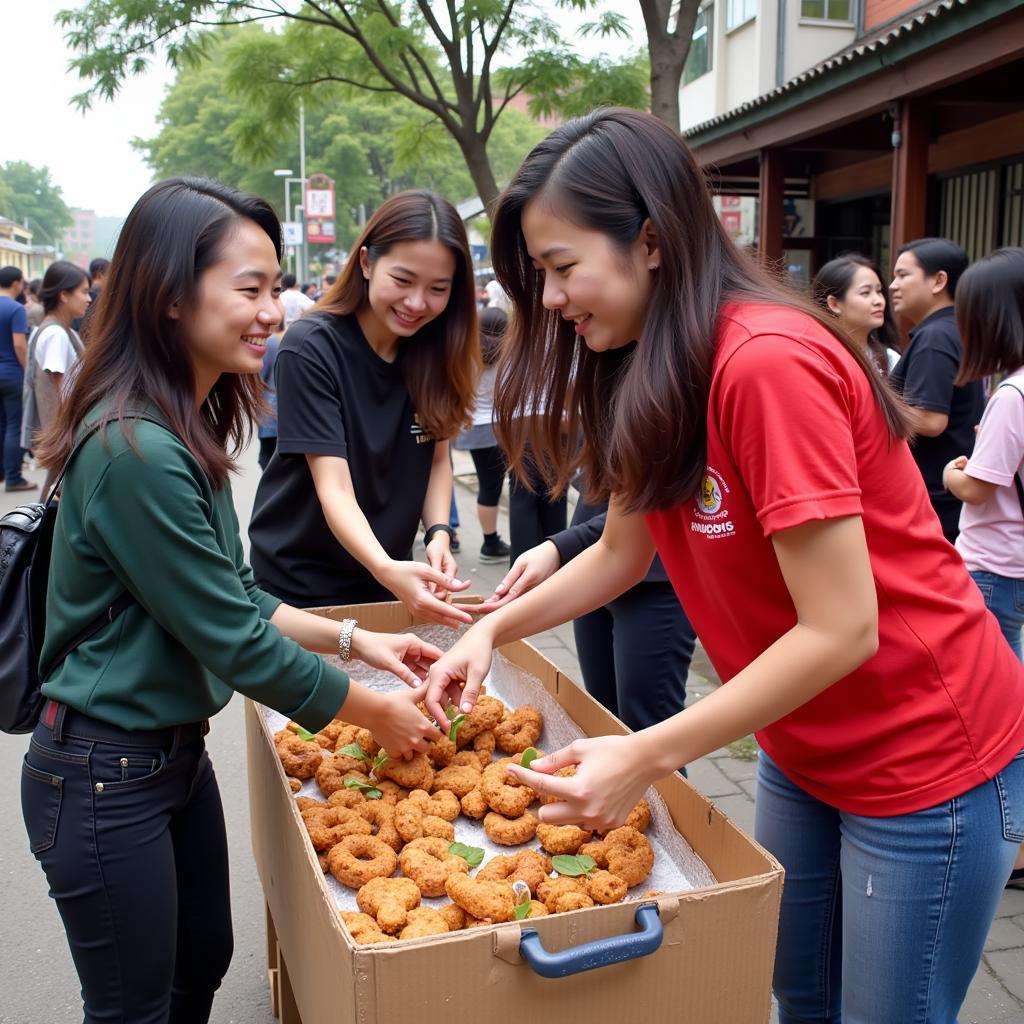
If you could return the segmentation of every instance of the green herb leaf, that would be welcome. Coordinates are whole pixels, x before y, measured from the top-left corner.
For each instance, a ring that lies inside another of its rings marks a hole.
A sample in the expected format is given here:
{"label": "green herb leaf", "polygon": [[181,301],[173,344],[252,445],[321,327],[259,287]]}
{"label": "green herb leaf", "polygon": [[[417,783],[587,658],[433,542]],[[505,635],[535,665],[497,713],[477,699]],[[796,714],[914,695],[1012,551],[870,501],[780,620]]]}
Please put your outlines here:
{"label": "green herb leaf", "polygon": [[453,721],[457,714],[457,710],[454,703],[450,702],[445,709],[445,713],[449,721]]}
{"label": "green herb leaf", "polygon": [[484,858],[485,852],[482,848],[473,847],[457,842],[453,842],[449,847],[448,852],[465,860],[469,864],[470,868],[476,868],[481,864]]}
{"label": "green herb leaf", "polygon": [[522,920],[529,917],[532,909],[532,904],[528,900],[527,902],[516,905],[514,909],[515,919],[518,920]]}
{"label": "green herb leaf", "polygon": [[369,757],[359,744],[355,743],[351,743],[340,749],[336,753],[363,760],[370,761]]}
{"label": "green herb leaf", "polygon": [[572,877],[579,877],[587,874],[596,866],[596,862],[588,856],[559,855],[552,858],[553,869],[560,874]]}
{"label": "green herb leaf", "polygon": [[454,744],[457,740],[457,734],[462,725],[468,718],[466,714],[461,714],[451,720],[451,726],[449,732],[449,740]]}
{"label": "green herb leaf", "polygon": [[300,726],[296,725],[294,729],[295,734],[301,739],[308,742],[313,741],[315,742],[315,734],[312,733]]}
{"label": "green herb leaf", "polygon": [[530,768],[532,762],[540,756],[539,751],[532,747],[529,747],[522,753],[520,763],[523,768]]}
{"label": "green herb leaf", "polygon": [[381,749],[376,756],[373,762],[372,771],[376,772],[385,766],[389,762],[389,757],[385,751]]}
{"label": "green herb leaf", "polygon": [[357,779],[349,778],[344,780],[344,787],[350,789],[356,789],[361,791],[367,799],[376,800],[382,798],[382,791],[368,783],[365,783]]}

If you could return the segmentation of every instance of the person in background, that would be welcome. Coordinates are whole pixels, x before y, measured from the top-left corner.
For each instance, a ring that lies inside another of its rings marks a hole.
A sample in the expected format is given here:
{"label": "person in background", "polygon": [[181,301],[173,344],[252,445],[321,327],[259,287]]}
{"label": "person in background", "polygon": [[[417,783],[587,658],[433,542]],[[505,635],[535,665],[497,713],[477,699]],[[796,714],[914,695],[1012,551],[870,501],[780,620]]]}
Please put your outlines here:
{"label": "person in background", "polygon": [[[491,210],[491,258],[515,305],[496,398],[496,433],[516,470],[527,447],[547,454],[546,475],[554,489],[582,468],[591,495],[610,500],[603,536],[530,592],[481,618],[430,668],[425,708],[440,721],[448,704],[471,712],[497,647],[605,605],[645,577],[656,551],[724,685],[665,721],[629,735],[584,738],[508,773],[541,795],[540,820],[603,831],[620,825],[653,781],[754,731],[759,745],[755,835],[785,868],[774,982],[781,1022],[953,1022],[969,988],[1024,832],[1024,674],[954,548],[944,539],[905,439],[912,432],[907,411],[857,345],[824,312],[739,252],[716,215],[705,176],[678,133],[651,114],[609,107],[565,123],[534,148]],[[559,447],[561,434],[584,439],[578,450]]]}
{"label": "person in background", "polygon": [[456,449],[470,452],[476,471],[478,487],[477,500],[477,512],[483,536],[479,557],[482,563],[504,562],[509,556],[510,548],[498,534],[498,507],[503,487],[506,468],[504,457],[493,432],[493,407],[496,367],[502,338],[507,328],[508,319],[506,313],[497,308],[486,308],[479,315],[480,344],[484,369],[477,386],[471,427],[459,436],[454,443]]}
{"label": "person in background", "polygon": [[509,298],[499,282],[492,276],[488,281],[484,288],[488,301],[488,307],[497,309],[507,314],[510,308]]}
{"label": "person in background", "polygon": [[[283,599],[305,607],[399,600],[415,613],[445,625],[469,622],[470,615],[454,610],[443,598],[470,585],[456,579],[449,520],[453,482],[448,442],[468,420],[480,363],[471,263],[464,225],[453,206],[435,193],[419,189],[391,196],[369,219],[342,274],[320,302],[286,332],[277,357],[278,448],[259,484],[249,531],[253,569],[261,586]],[[410,557],[421,520],[425,528],[426,565]]]}
{"label": "person in background", "polygon": [[[137,202],[121,230],[111,275],[74,388],[36,453],[51,472],[64,466],[77,442],[83,442],[64,476],[51,557],[42,663],[47,663],[98,618],[113,620],[73,649],[43,680],[44,707],[25,757],[21,778],[21,804],[28,840],[59,910],[81,986],[85,1020],[149,1024],[204,1024],[233,953],[227,841],[221,796],[204,739],[213,716],[238,692],[276,709],[313,732],[337,717],[365,727],[394,758],[426,748],[440,733],[416,708],[426,668],[441,652],[411,635],[382,635],[292,608],[257,588],[242,552],[230,481],[235,452],[245,446],[258,404],[258,378],[267,336],[282,317],[279,293],[281,226],[266,201],[213,182],[181,177],[156,184]],[[409,685],[387,693],[368,691],[318,655],[358,657],[399,677]],[[110,611],[126,594],[130,601],[115,618]]]}
{"label": "person in background", "polygon": [[261,470],[265,470],[276,449],[278,428],[277,419],[277,399],[275,379],[276,360],[280,344],[279,331],[284,332],[280,324],[267,340],[267,347],[260,373],[264,386],[262,394],[267,410],[259,419],[258,428],[259,449],[258,462]]}
{"label": "person in background", "polygon": [[88,268],[90,303],[86,310],[81,316],[74,319],[70,326],[79,336],[84,337],[87,333],[89,312],[94,306],[100,295],[110,267],[110,261],[100,256],[91,260]]}
{"label": "person in background", "polygon": [[44,315],[43,305],[39,297],[41,281],[38,277],[26,283],[23,294],[25,301],[25,306],[29,329],[31,329],[39,325]]}
{"label": "person in background", "polygon": [[[29,340],[22,399],[23,408],[21,446],[27,450],[34,450],[36,437],[55,422],[75,368],[84,350],[82,339],[71,324],[81,321],[90,305],[90,280],[85,271],[69,261],[57,261],[48,268],[42,281],[41,296],[44,309],[44,318]],[[47,476],[42,493],[48,494],[58,471],[53,469]]]}
{"label": "person in background", "polygon": [[282,292],[281,299],[284,310],[284,326],[285,330],[313,306],[313,299],[298,288],[295,275],[287,272],[282,279]]}
{"label": "person in background", "polygon": [[811,285],[815,299],[836,318],[838,325],[850,335],[872,360],[881,374],[888,375],[899,359],[898,334],[886,288],[877,267],[868,258],[856,253],[847,253],[829,261],[819,271]]}
{"label": "person in background", "polygon": [[[972,454],[951,460],[944,469],[943,481],[948,490],[964,502],[956,546],[1018,660],[1022,657],[1021,630],[1024,625],[1024,486],[1021,475],[1024,464],[1024,248],[1005,248],[974,264],[964,273],[957,290],[957,320],[964,353],[958,384],[1004,375],[983,414]],[[1024,888],[1024,846],[1009,878],[1008,886]]]}
{"label": "person in background", "polygon": [[924,238],[909,243],[899,248],[890,290],[894,311],[914,325],[909,334],[909,342],[890,376],[892,384],[915,411],[917,436],[912,451],[947,540],[954,544],[957,536],[962,502],[942,486],[942,473],[951,458],[973,451],[975,429],[984,410],[984,392],[981,380],[957,386],[962,350],[953,307],[958,283],[969,263],[963,248],[946,238]]}
{"label": "person in background", "polygon": [[38,485],[24,478],[22,469],[24,452],[21,444],[22,420],[22,397],[27,350],[28,324],[25,305],[18,301],[24,285],[23,271],[13,266],[0,267],[0,435],[3,445],[3,467],[6,493],[34,490]]}

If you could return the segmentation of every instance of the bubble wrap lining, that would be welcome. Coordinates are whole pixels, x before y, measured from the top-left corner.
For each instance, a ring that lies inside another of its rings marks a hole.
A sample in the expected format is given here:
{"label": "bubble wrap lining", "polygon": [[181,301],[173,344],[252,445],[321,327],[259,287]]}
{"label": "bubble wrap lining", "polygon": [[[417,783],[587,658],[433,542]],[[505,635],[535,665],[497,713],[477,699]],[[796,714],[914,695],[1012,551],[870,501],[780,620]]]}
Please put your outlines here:
{"label": "bubble wrap lining", "polygon": [[[652,873],[628,894],[627,899],[636,899],[648,891],[679,892],[715,884],[715,877],[675,828],[663,799],[652,787],[644,794],[652,811],[652,824],[646,834],[656,852]],[[515,665],[496,652],[485,684],[487,692],[513,708],[529,703],[543,714],[544,724],[538,747],[542,752],[552,752],[583,736],[581,729],[536,677]],[[484,865],[495,855],[513,853],[522,847],[504,847],[494,843],[487,837],[482,823],[460,815],[456,820],[456,841],[485,850]],[[402,687],[391,674],[374,669],[357,660],[345,666],[351,678],[373,690],[388,691]],[[462,631],[440,626],[416,626],[409,631],[445,651],[453,645]],[[355,891],[339,883],[328,873],[325,880],[338,908],[344,910],[357,910]],[[269,708],[260,707],[271,735],[285,726],[288,718]],[[324,799],[314,780],[306,780],[296,795]],[[443,898],[422,900],[425,906],[439,906],[449,901]],[[337,657],[326,657],[327,662],[340,665]],[[535,840],[525,845],[536,849],[540,844]]]}

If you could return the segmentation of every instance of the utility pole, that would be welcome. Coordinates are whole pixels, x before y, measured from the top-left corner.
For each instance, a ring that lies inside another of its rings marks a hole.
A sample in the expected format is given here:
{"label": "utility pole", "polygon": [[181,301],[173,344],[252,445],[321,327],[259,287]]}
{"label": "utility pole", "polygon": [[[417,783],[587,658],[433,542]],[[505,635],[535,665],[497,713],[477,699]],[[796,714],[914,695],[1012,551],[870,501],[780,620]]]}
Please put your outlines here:
{"label": "utility pole", "polygon": [[302,192],[302,270],[299,276],[304,280],[304,276],[308,271],[309,263],[307,219],[306,200],[307,182],[305,132],[304,101],[300,96],[299,103],[300,160],[300,173]]}

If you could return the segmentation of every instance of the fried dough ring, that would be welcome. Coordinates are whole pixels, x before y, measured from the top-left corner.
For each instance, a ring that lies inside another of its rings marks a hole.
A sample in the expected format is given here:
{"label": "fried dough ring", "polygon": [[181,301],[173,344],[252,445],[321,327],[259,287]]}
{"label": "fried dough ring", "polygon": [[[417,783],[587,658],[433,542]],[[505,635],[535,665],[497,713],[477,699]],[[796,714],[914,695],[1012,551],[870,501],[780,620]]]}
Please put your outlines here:
{"label": "fried dough ring", "polygon": [[497,747],[507,754],[520,754],[538,741],[543,727],[543,717],[537,709],[529,705],[524,705],[514,711],[508,719],[498,724],[494,729],[494,733]]}
{"label": "fried dough ring", "polygon": [[435,768],[440,768],[447,767],[451,762],[456,753],[456,746],[446,735],[442,735],[441,737],[433,742],[427,752],[427,756]]}
{"label": "fried dough ring", "polygon": [[404,878],[376,877],[364,884],[357,892],[356,901],[360,910],[374,918],[382,931],[393,934],[398,932],[407,924],[407,913],[420,905],[421,895],[418,887],[410,879]]}
{"label": "fried dough ring", "polygon": [[357,812],[372,826],[376,829],[374,834],[389,846],[397,853],[402,848],[403,840],[396,827],[396,807],[379,800],[365,801],[357,808]]}
{"label": "fried dough ring", "polygon": [[409,912],[407,924],[401,932],[399,938],[403,940],[447,933],[449,930],[446,918],[438,910],[428,907],[420,907]]}
{"label": "fried dough ring", "polygon": [[375,775],[380,779],[390,779],[400,786],[410,790],[419,789],[430,790],[433,784],[434,772],[425,754],[417,752],[408,760],[390,758],[381,768],[375,770]]}
{"label": "fried dough ring", "polygon": [[468,863],[462,858],[449,853],[450,841],[435,837],[424,837],[411,840],[401,852],[399,859],[403,874],[414,881],[420,889],[422,895],[430,897],[440,896],[445,893],[445,882],[452,876],[469,872]]}
{"label": "fried dough ring", "polygon": [[463,814],[470,818],[478,820],[484,817],[489,811],[488,805],[482,794],[480,787],[478,786],[461,798],[460,805]]}
{"label": "fried dough ring", "polygon": [[438,912],[445,921],[449,931],[453,932],[461,930],[466,926],[466,915],[464,910],[455,903],[451,902],[438,907]]}
{"label": "fried dough ring", "polygon": [[341,911],[339,915],[342,919],[354,942],[361,945],[366,944],[373,944],[394,941],[391,937],[384,934],[379,927],[374,919],[365,913],[354,911]]}
{"label": "fried dough ring", "polygon": [[538,886],[537,896],[546,906],[551,914],[593,906],[594,902],[589,895],[584,881],[575,877],[560,876],[546,880]]}
{"label": "fried dough ring", "polygon": [[628,887],[626,880],[606,870],[595,870],[586,876],[585,882],[588,894],[594,902],[603,905],[608,905],[620,902],[627,896]]}
{"label": "fried dough ring", "polygon": [[516,901],[515,892],[508,882],[481,880],[462,875],[454,875],[448,878],[445,888],[448,896],[468,914],[479,920],[494,923],[514,920]]}
{"label": "fried dough ring", "polygon": [[597,867],[603,869],[607,869],[608,863],[605,846],[603,841],[594,841],[583,844],[577,851],[577,856],[587,856],[594,860]]}
{"label": "fried dough ring", "polygon": [[610,872],[624,879],[630,888],[641,883],[649,874],[653,866],[654,853],[650,843],[643,834],[631,826],[623,826],[608,833],[604,841],[604,848]]}
{"label": "fried dough ring", "polygon": [[351,835],[345,837],[331,849],[328,855],[328,865],[332,875],[342,884],[358,889],[372,879],[391,876],[397,867],[398,858],[394,850],[377,837],[370,835]]}
{"label": "fried dough ring", "polygon": [[529,841],[537,833],[538,825],[538,818],[529,811],[525,811],[519,817],[510,819],[491,810],[484,818],[484,828],[487,835],[493,842],[505,846],[517,846]]}
{"label": "fried dough ring", "polygon": [[460,808],[458,796],[450,790],[438,789],[435,784],[435,789],[432,795],[423,790],[412,790],[407,799],[420,805],[426,814],[442,818],[447,821],[452,822],[458,817]]}
{"label": "fried dough ring", "polygon": [[576,854],[584,843],[591,839],[592,833],[575,825],[560,825],[540,824],[537,829],[537,835],[543,848],[549,852],[556,855]]}
{"label": "fried dough ring", "polygon": [[364,804],[368,802],[362,792],[357,789],[352,789],[344,788],[334,792],[329,796],[327,801],[330,806],[339,807],[346,807],[352,809],[358,809]]}
{"label": "fried dough ring", "polygon": [[322,793],[327,796],[345,788],[345,779],[350,772],[361,772],[360,765],[365,763],[349,756],[325,754],[315,774],[316,783]]}
{"label": "fried dough ring", "polygon": [[505,705],[499,700],[491,696],[484,695],[479,697],[476,704],[466,720],[461,725],[457,734],[457,745],[460,750],[469,745],[480,733],[491,730],[500,723],[506,710]]}
{"label": "fried dough ring", "polygon": [[286,776],[302,780],[312,778],[320,766],[323,756],[323,750],[317,743],[303,740],[289,732],[275,746]]}
{"label": "fried dough ring", "polygon": [[460,798],[474,788],[480,785],[481,777],[481,771],[478,766],[458,765],[453,764],[437,772],[434,777],[433,788],[438,791],[447,790],[453,793]]}
{"label": "fried dough ring", "polygon": [[302,784],[300,780],[293,778],[289,777],[288,782],[291,792],[296,793],[300,791]]}
{"label": "fried dough ring", "polygon": [[511,855],[496,855],[477,872],[476,878],[482,880],[514,881],[521,880],[529,887],[531,894],[535,894],[539,885],[548,877],[552,869],[551,859],[537,850],[527,849]]}
{"label": "fried dough ring", "polygon": [[313,807],[301,813],[313,847],[319,852],[330,849],[344,837],[355,835],[369,835],[372,831],[370,824],[357,812],[347,808],[326,806],[322,809]]}
{"label": "fried dough ring", "polygon": [[477,755],[482,768],[486,767],[491,763],[496,747],[496,737],[493,729],[483,731],[474,737],[472,744],[473,750]]}
{"label": "fried dough ring", "polygon": [[514,780],[507,774],[506,762],[497,761],[484,770],[480,784],[481,792],[490,809],[508,818],[519,818],[536,798],[535,792],[529,787]]}

